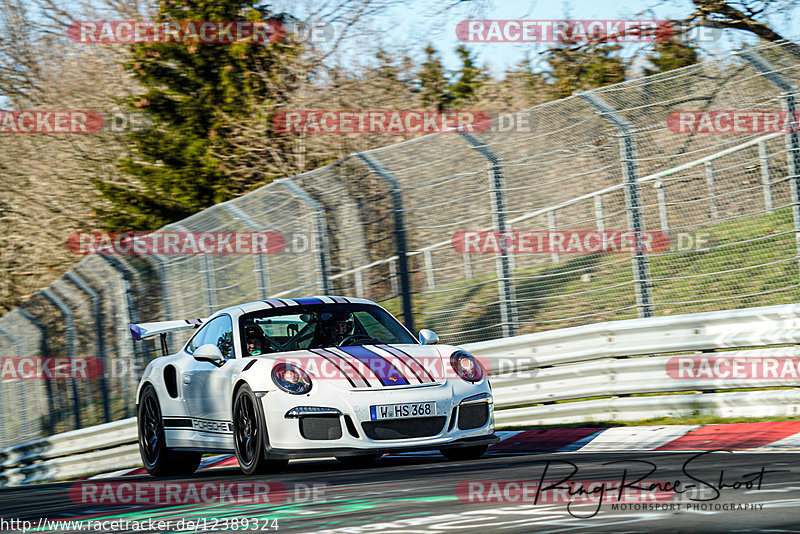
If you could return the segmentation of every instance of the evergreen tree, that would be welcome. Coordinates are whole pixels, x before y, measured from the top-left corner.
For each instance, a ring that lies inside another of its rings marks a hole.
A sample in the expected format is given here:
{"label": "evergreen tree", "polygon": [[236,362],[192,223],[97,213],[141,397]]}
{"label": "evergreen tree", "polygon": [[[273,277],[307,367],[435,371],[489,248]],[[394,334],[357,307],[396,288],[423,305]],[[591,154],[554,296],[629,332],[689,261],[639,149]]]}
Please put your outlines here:
{"label": "evergreen tree", "polygon": [[[231,134],[231,124],[238,118],[247,118],[255,103],[281,100],[283,88],[276,76],[297,53],[297,44],[287,40],[269,44],[249,41],[227,44],[157,42],[132,45],[130,58],[123,66],[146,91],[125,101],[130,109],[146,112],[152,120],[152,128],[143,132],[129,134],[131,157],[120,160],[120,169],[133,179],[128,185],[99,180],[94,184],[111,207],[98,210],[108,230],[152,230],[239,194],[248,185],[230,179],[220,164],[220,152],[235,156],[235,150],[226,145],[226,135]],[[266,20],[269,15],[257,7],[257,0],[217,0],[210,2],[191,0],[163,0],[160,5],[157,21],[209,21]]]}
{"label": "evergreen tree", "polygon": [[421,67],[419,75],[419,81],[421,89],[421,98],[424,103],[429,106],[435,106],[438,111],[443,111],[450,108],[453,101],[453,97],[449,90],[449,81],[446,76],[445,71],[440,58],[432,44],[428,44],[424,51],[426,58]]}
{"label": "evergreen tree", "polygon": [[698,56],[697,49],[689,43],[674,38],[661,42],[657,42],[654,46],[653,54],[649,55],[647,59],[654,69],[644,68],[644,74],[649,75],[667,71],[694,64],[698,62]]}
{"label": "evergreen tree", "polygon": [[566,98],[576,91],[590,89],[625,81],[627,64],[618,54],[621,49],[620,45],[601,42],[575,43],[570,42],[562,42],[551,48],[546,53],[546,59],[551,69],[551,75],[554,79],[555,98]]}
{"label": "evergreen tree", "polygon": [[456,73],[456,80],[450,85],[450,91],[455,104],[476,99],[478,89],[487,81],[488,76],[484,69],[475,66],[475,60],[467,47],[463,45],[457,47],[456,51],[461,61],[462,66]]}

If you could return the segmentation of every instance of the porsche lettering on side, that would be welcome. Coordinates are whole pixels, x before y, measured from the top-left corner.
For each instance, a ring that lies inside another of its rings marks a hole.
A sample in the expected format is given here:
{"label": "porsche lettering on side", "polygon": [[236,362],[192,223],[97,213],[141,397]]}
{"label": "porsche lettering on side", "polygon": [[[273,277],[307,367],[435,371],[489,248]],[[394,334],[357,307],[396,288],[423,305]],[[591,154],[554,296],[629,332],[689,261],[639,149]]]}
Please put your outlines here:
{"label": "porsche lettering on side", "polygon": [[[358,464],[372,461],[387,452],[437,449],[449,459],[477,459],[495,441],[492,396],[484,368],[477,359],[458,347],[437,344],[437,336],[425,329],[416,338],[384,308],[368,300],[333,296],[256,301],[221,310],[206,319],[175,320],[130,325],[136,341],[160,335],[164,356],[152,360],[146,368],[136,393],[140,453],[145,467],[152,476],[193,473],[204,453],[234,452],[243,472],[249,474],[281,470],[291,458],[334,457],[345,463]],[[168,355],[166,336],[170,332],[187,329],[197,330],[177,353]]]}

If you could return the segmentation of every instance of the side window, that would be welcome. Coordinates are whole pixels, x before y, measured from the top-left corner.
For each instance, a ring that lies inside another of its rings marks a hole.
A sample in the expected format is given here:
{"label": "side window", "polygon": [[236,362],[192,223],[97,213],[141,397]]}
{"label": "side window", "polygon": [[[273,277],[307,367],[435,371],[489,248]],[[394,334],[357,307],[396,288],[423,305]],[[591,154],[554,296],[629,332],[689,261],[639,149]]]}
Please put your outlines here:
{"label": "side window", "polygon": [[232,348],[233,350],[232,335],[232,325],[231,318],[227,315],[216,318],[212,323],[216,323],[216,328],[210,331],[208,335],[204,340],[204,343],[213,343],[219,348],[224,358],[228,359],[233,357]]}
{"label": "side window", "polygon": [[187,348],[188,353],[193,353],[200,345],[211,343],[217,345],[225,359],[232,357],[232,323],[229,316],[225,315],[216,318],[202,327],[192,339]]}
{"label": "side window", "polygon": [[209,328],[213,322],[202,326],[200,330],[196,333],[187,346],[186,349],[192,355],[196,349],[203,344],[203,340],[208,332]]}

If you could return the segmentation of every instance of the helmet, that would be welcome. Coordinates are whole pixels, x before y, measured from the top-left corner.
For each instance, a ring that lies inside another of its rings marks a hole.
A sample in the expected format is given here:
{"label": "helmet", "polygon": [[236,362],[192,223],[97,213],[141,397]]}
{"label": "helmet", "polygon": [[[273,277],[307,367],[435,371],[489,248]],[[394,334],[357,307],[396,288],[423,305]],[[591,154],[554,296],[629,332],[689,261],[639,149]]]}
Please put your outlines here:
{"label": "helmet", "polygon": [[256,325],[250,325],[245,327],[245,345],[255,342],[258,342],[261,347],[261,350],[256,349],[251,352],[246,346],[247,352],[251,355],[261,354],[267,347],[266,339],[262,329]]}

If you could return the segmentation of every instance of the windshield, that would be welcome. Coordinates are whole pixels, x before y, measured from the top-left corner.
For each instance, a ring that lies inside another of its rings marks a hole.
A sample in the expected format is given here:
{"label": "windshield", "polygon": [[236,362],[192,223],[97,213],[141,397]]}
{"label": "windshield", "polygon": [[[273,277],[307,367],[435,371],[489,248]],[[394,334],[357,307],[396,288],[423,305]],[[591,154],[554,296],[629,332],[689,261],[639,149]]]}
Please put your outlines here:
{"label": "windshield", "polygon": [[390,314],[378,306],[366,304],[314,304],[303,306],[262,310],[241,316],[244,343],[243,354],[250,356],[268,353],[340,346],[387,344],[413,344],[417,343],[413,336]]}

